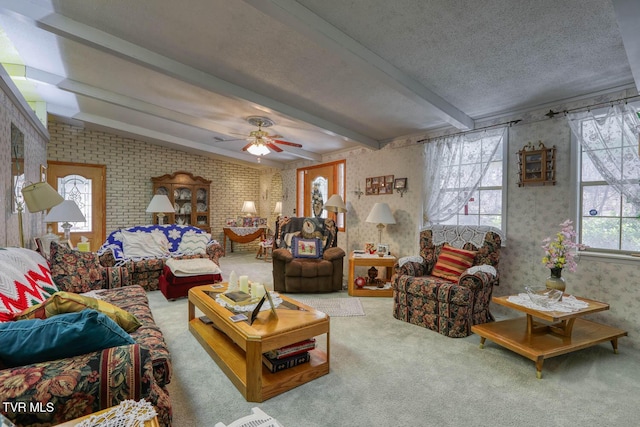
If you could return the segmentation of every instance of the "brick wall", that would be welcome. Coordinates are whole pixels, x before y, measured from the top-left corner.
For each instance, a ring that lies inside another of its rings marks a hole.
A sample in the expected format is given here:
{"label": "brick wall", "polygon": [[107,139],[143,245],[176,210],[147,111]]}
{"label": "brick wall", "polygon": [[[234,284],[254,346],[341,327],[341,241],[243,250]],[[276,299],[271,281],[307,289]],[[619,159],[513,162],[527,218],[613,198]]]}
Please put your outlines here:
{"label": "brick wall", "polygon": [[[19,246],[19,229],[18,214],[13,211],[11,194],[12,188],[11,163],[11,124],[15,125],[24,135],[24,160],[25,182],[39,182],[40,172],[40,165],[46,164],[47,131],[26,104],[20,105],[21,95],[13,91],[9,77],[0,73],[0,132],[0,196],[0,224],[5,224],[0,227],[0,246]],[[31,213],[25,208],[23,215],[24,238],[26,247],[34,248],[33,237],[45,234],[45,230],[42,213]]]}
{"label": "brick wall", "polygon": [[[241,216],[242,201],[253,199],[259,212],[272,211],[274,202],[261,196],[260,192],[262,175],[274,171],[265,171],[237,164],[156,145],[104,132],[77,127],[50,119],[49,130],[51,137],[47,152],[49,161],[59,161],[106,165],[107,187],[106,202],[106,233],[119,228],[152,223],[152,215],[144,212],[152,196],[151,177],[179,171],[186,171],[212,181],[209,210],[212,236],[222,242],[223,235],[222,230],[227,218]],[[257,251],[257,242],[250,244],[234,244],[238,250]],[[281,188],[275,192],[281,195]]]}

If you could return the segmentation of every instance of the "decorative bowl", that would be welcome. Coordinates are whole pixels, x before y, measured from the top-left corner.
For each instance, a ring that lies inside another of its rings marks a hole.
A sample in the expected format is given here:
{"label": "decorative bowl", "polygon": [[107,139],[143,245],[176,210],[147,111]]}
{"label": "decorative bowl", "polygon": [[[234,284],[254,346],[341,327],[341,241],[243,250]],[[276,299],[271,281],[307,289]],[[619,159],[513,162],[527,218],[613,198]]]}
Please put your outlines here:
{"label": "decorative bowl", "polygon": [[540,287],[526,286],[525,289],[529,297],[533,303],[543,307],[548,307],[552,304],[559,301],[563,295],[562,291],[554,289],[549,289],[545,287]]}

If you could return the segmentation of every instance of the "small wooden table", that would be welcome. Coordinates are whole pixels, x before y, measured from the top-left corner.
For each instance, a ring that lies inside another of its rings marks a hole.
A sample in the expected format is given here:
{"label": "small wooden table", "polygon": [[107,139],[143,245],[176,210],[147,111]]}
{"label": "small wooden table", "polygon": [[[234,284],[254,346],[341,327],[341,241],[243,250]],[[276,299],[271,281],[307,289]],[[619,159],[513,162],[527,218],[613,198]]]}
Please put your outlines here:
{"label": "small wooden table", "polygon": [[[283,301],[282,306],[276,309],[277,319],[268,311],[262,311],[252,325],[244,321],[234,323],[230,319],[233,313],[216,302],[209,292],[223,292],[226,288],[226,282],[222,289],[213,289],[210,284],[189,289],[188,319],[190,331],[241,393],[247,401],[261,402],[329,373],[330,365],[330,321],[328,315],[280,294]],[[326,351],[317,348],[310,351],[311,361],[274,373],[270,372],[262,363],[262,353],[322,335],[326,337]],[[196,307],[212,321],[213,325],[204,323],[194,315]]]}
{"label": "small wooden table", "polygon": [[355,266],[366,266],[370,267],[375,266],[380,266],[387,267],[386,274],[386,282],[388,282],[392,275],[392,269],[396,262],[396,257],[389,255],[381,257],[376,254],[356,254],[352,252],[349,257],[348,290],[348,294],[351,296],[364,296],[385,297],[389,297],[393,296],[393,292],[391,288],[385,289],[363,289],[356,287],[354,282],[355,278]]}
{"label": "small wooden table", "polygon": [[[485,340],[488,339],[521,355],[535,362],[537,378],[541,378],[544,359],[568,353],[595,345],[603,342],[610,341],[613,347],[614,353],[617,353],[617,339],[627,335],[626,331],[601,324],[581,318],[585,315],[608,310],[608,304],[580,297],[576,298],[589,304],[587,308],[568,313],[543,311],[530,308],[508,301],[509,296],[492,297],[492,302],[526,313],[525,317],[481,324],[472,326],[471,331],[481,336],[480,347],[484,347]],[[548,324],[538,322],[533,318],[543,320],[552,323]]]}
{"label": "small wooden table", "polygon": [[230,249],[233,253],[233,242],[242,243],[247,243],[257,239],[265,237],[266,227],[223,227],[224,238],[223,241],[223,246],[224,254],[226,254],[227,238],[230,240]]}

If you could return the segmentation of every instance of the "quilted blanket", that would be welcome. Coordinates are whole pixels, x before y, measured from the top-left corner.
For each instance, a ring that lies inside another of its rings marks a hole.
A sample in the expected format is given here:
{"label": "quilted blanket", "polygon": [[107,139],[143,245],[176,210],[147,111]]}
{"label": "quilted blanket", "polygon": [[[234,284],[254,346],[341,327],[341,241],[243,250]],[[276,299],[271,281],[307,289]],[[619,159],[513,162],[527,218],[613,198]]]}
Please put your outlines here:
{"label": "quilted blanket", "polygon": [[174,276],[179,277],[184,277],[208,274],[220,274],[221,270],[218,265],[209,259],[202,258],[184,259],[175,259],[171,258],[166,261],[166,264],[170,269]]}
{"label": "quilted blanket", "polygon": [[[185,233],[190,231],[196,233],[206,233],[197,227],[187,225],[167,224],[169,225],[153,225],[135,226],[124,229],[129,232],[145,232],[150,233],[155,230],[159,230],[163,232],[167,238],[169,243],[169,253],[163,258],[169,258],[177,255],[181,255],[179,248],[182,238]],[[128,260],[123,250],[123,237],[122,230],[116,230],[111,233],[98,251],[98,256],[100,256],[111,250],[117,266]],[[146,257],[138,257],[134,260],[149,258],[158,258],[158,255]],[[210,244],[217,243],[214,239],[208,243]]]}

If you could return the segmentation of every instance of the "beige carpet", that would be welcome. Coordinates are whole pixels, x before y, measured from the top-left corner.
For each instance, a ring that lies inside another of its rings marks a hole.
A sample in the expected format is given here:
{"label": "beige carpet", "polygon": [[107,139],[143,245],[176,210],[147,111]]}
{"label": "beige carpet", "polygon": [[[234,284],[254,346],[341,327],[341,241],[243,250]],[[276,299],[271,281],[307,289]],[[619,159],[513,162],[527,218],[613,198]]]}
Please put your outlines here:
{"label": "beige carpet", "polygon": [[295,299],[300,302],[314,308],[314,309],[325,313],[331,317],[343,317],[364,316],[365,314],[362,304],[359,298],[308,298],[297,295]]}
{"label": "beige carpet", "polygon": [[[359,298],[367,316],[331,317],[331,369],[329,374],[261,403],[247,402],[187,328],[187,300],[168,302],[159,291],[148,293],[153,314],[167,341],[172,356],[173,378],[168,387],[174,411],[174,427],[211,427],[219,421],[227,424],[250,413],[252,407],[258,407],[287,427],[456,426],[528,427],[549,426],[638,426],[640,411],[637,403],[640,380],[640,356],[626,346],[624,337],[619,342],[620,354],[614,354],[609,342],[545,361],[542,380],[536,379],[534,362],[490,342],[481,351],[477,335],[455,340],[393,318],[391,298]],[[221,259],[221,268],[226,279],[232,267],[269,284],[270,264],[255,259],[255,254],[235,254]],[[345,292],[316,295],[290,295],[295,298],[351,298]]]}

